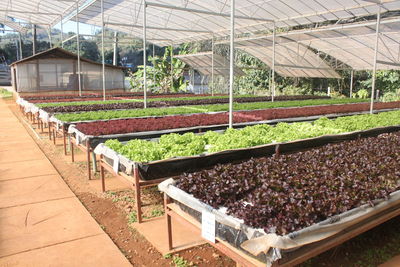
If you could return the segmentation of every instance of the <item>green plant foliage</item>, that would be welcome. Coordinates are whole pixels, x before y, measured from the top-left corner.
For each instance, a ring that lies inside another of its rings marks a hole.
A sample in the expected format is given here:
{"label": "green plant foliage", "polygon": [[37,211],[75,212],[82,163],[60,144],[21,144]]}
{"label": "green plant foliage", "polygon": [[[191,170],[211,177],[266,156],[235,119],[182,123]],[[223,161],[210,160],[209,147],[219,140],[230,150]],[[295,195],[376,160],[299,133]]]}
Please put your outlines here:
{"label": "green plant foliage", "polygon": [[365,89],[361,89],[352,96],[355,98],[365,99],[369,98],[369,92]]}
{"label": "green plant foliage", "polygon": [[190,156],[232,149],[244,148],[279,142],[285,142],[307,138],[311,138],[328,134],[336,134],[385,126],[400,125],[400,111],[393,111],[376,114],[358,115],[338,118],[334,120],[325,118],[321,118],[312,123],[307,122],[297,123],[280,123],[275,126],[265,125],[248,126],[242,129],[228,129],[223,134],[210,131],[202,135],[196,135],[192,133],[163,135],[158,142],[135,139],[123,144],[116,140],[109,140],[105,142],[107,146],[130,159],[137,162],[148,162],[182,156]]}
{"label": "green plant foliage", "polygon": [[[151,62],[151,66],[146,67],[146,77],[148,89],[154,92],[175,92],[184,91],[187,85],[183,75],[186,64],[182,61],[173,57],[171,58],[173,47],[167,47],[163,56],[156,56],[152,57],[150,56],[148,60]],[[144,80],[144,66],[139,66],[136,72],[130,74],[130,83],[132,88],[136,90],[143,90]],[[179,50],[179,55],[190,53],[187,49],[187,45],[183,45]]]}
{"label": "green plant foliage", "polygon": [[[142,117],[149,116],[157,116],[174,115],[211,112],[228,111],[230,105],[226,104],[215,104],[213,105],[205,105],[183,106],[179,107],[157,108],[121,110],[96,111],[77,113],[68,113],[56,114],[55,117],[61,121],[70,122],[84,121],[101,120],[124,118]],[[252,110],[283,107],[299,107],[317,105],[344,104],[366,102],[362,99],[350,99],[322,99],[312,100],[290,101],[263,102],[241,103],[234,103],[234,110],[238,111],[241,110]]]}
{"label": "green plant foliage", "polygon": [[[381,91],[381,95],[387,92],[394,92],[400,88],[400,71],[396,70],[380,70],[382,71],[377,71],[376,76],[376,89]],[[365,88],[372,88],[372,72],[368,72],[368,78],[365,80],[360,82],[361,86]]]}
{"label": "green plant foliage", "polygon": [[388,102],[399,101],[400,99],[400,89],[395,92],[388,92],[383,95],[380,99],[380,101],[384,102]]}

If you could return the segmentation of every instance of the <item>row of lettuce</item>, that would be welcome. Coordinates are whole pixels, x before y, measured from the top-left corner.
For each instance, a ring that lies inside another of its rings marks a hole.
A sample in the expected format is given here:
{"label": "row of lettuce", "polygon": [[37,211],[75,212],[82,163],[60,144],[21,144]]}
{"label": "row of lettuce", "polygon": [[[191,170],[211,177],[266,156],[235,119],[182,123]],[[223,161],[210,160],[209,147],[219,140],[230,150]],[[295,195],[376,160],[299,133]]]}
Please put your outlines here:
{"label": "row of lettuce", "polygon": [[202,135],[198,135],[191,133],[181,134],[167,134],[162,136],[156,141],[151,141],[135,139],[123,144],[117,140],[113,139],[106,141],[105,145],[131,160],[137,162],[148,162],[167,159],[177,157],[191,156],[222,151],[224,150],[245,148],[274,143],[285,142],[331,134],[337,134],[386,126],[400,125],[400,111],[392,111],[376,114],[360,115],[337,118],[333,120],[325,118],[319,119],[313,122],[293,123],[280,123],[275,126],[266,125],[266,124],[251,126],[241,129],[229,129],[222,133],[210,131]]}

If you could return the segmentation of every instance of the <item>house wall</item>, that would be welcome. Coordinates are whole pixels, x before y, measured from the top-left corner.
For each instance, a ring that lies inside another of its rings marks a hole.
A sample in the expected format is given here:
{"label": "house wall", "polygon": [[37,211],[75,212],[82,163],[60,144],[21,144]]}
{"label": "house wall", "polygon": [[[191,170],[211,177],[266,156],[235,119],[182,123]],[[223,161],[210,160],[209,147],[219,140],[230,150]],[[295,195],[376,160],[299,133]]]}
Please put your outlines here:
{"label": "house wall", "polygon": [[[16,71],[17,92],[23,93],[26,92],[43,92],[50,91],[54,92],[67,91],[78,91],[77,59],[37,59],[26,62],[23,62],[15,65]],[[82,91],[102,91],[102,66],[81,61],[81,77]],[[106,67],[106,90],[119,90],[124,89],[124,74],[122,70]]]}

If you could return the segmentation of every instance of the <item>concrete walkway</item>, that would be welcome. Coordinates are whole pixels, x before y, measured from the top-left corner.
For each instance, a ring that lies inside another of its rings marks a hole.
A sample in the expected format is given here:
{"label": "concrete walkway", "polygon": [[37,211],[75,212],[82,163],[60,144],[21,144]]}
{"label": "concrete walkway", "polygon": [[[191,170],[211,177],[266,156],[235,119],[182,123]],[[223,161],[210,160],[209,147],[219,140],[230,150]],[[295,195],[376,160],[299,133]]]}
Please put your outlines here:
{"label": "concrete walkway", "polygon": [[111,240],[104,232],[68,187],[25,129],[9,109],[4,101],[0,99],[0,266],[121,266],[132,266]]}

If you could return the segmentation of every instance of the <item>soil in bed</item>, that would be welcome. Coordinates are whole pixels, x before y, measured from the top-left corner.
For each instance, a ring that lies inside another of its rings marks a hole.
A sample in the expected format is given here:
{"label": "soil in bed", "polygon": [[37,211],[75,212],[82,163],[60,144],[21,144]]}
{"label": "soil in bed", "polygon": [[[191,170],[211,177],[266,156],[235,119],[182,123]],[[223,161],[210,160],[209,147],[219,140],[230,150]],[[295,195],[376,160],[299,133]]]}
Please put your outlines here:
{"label": "soil in bed", "polygon": [[[174,255],[163,256],[132,227],[132,223],[135,219],[134,213],[133,192],[128,190],[116,191],[109,191],[105,194],[99,193],[88,183],[86,176],[86,166],[81,162],[71,163],[69,156],[64,156],[61,145],[55,147],[45,138],[38,140],[31,130],[27,128],[29,132],[72,190],[95,219],[134,266],[235,266],[234,262],[207,245],[187,250]],[[376,266],[386,261],[400,253],[400,217],[397,217],[353,239],[302,264],[301,267],[318,266]],[[145,191],[144,202],[150,204],[146,207],[145,216],[151,217],[160,215],[162,211],[161,196],[155,189]],[[12,100],[8,100],[9,105],[13,112],[22,120],[24,119]]]}

